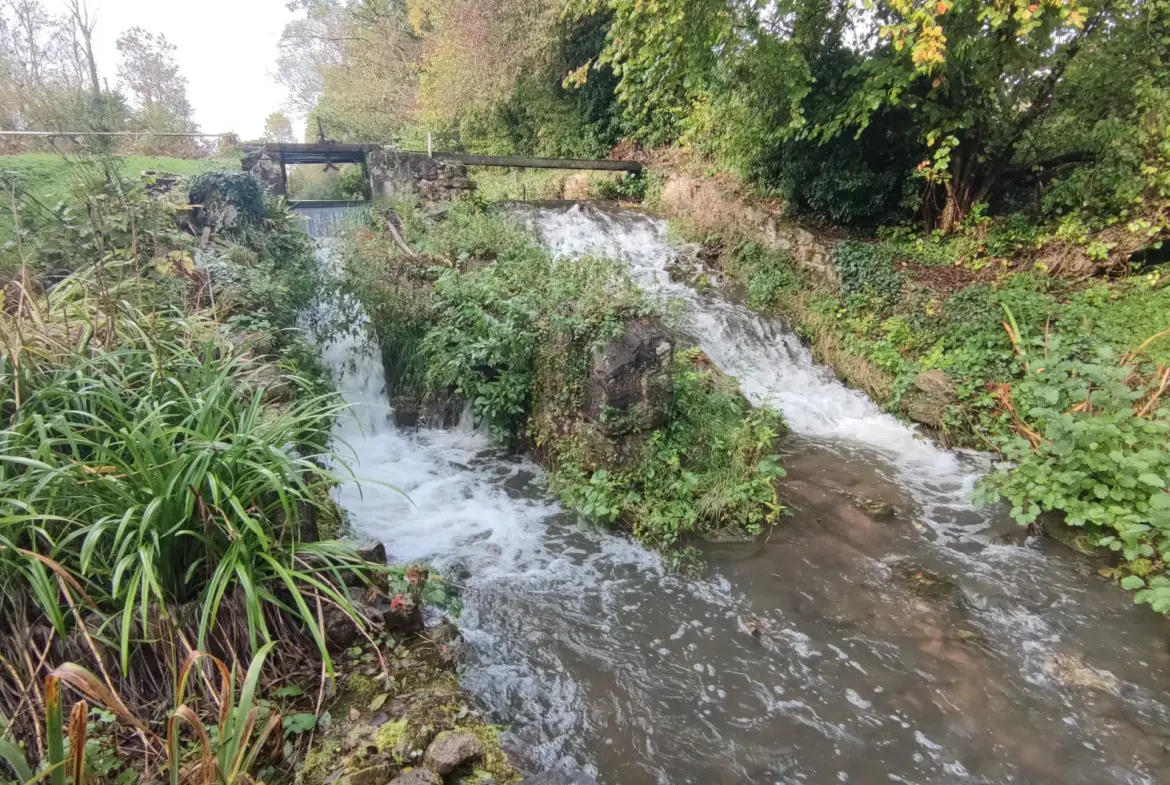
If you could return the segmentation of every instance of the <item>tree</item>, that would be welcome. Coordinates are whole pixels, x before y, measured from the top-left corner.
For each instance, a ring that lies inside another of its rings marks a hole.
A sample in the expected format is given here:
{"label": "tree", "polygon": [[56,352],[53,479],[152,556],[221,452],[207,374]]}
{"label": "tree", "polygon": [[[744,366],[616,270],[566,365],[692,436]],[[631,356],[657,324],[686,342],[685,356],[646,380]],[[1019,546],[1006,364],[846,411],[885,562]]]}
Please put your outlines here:
{"label": "tree", "polygon": [[269,141],[274,142],[291,143],[297,140],[290,120],[287,115],[281,112],[273,112],[266,117],[263,137]]}
{"label": "tree", "polygon": [[561,3],[548,0],[410,0],[410,20],[416,32],[423,37],[421,60],[421,99],[424,117],[433,122],[456,121],[462,117],[483,112],[493,106],[508,101],[522,76],[544,68],[555,51]]}
{"label": "tree", "polygon": [[192,109],[187,96],[187,80],[181,74],[174,58],[175,48],[162,34],[156,35],[138,27],[132,27],[124,32],[115,43],[121,57],[117,70],[119,81],[129,92],[132,102],[143,115],[169,116],[178,125],[191,126]]}
{"label": "tree", "polygon": [[[921,180],[920,212],[928,226],[950,231],[967,217],[975,204],[988,201],[1007,173],[1084,151],[1051,143],[1055,137],[1049,130],[1058,123],[1093,126],[1105,109],[1113,118],[1131,116],[1138,99],[1137,86],[1166,72],[1167,0],[866,0],[864,4],[851,0],[662,0],[649,4],[636,0],[592,0],[609,7],[615,16],[600,63],[611,64],[620,76],[618,94],[630,116],[659,131],[657,142],[675,138],[687,127],[694,105],[728,90],[728,76],[765,51],[773,68],[737,88],[743,105],[752,106],[751,93],[765,93],[771,119],[760,126],[772,141],[806,140],[825,145],[847,136],[860,137],[875,120],[897,114],[919,148],[914,175]],[[825,56],[843,50],[853,64],[838,70],[821,69]],[[1097,59],[1119,65],[1090,79],[1083,65]],[[1042,137],[1048,144],[1046,159],[1035,158]],[[1083,96],[1092,91],[1097,109],[1086,109]]]}
{"label": "tree", "polygon": [[305,11],[305,17],[288,24],[282,34],[276,78],[290,89],[290,106],[314,119],[320,118],[330,138],[366,140],[393,140],[402,127],[417,119],[419,40],[409,23],[405,0],[296,0],[292,8]]}
{"label": "tree", "polygon": [[92,33],[94,21],[75,0],[66,16],[52,16],[38,0],[12,0],[0,6],[0,112],[6,127],[35,129],[88,130],[94,127],[90,120],[98,116],[93,107],[110,101],[100,101],[100,89],[94,92],[97,66],[87,62],[88,38]]}

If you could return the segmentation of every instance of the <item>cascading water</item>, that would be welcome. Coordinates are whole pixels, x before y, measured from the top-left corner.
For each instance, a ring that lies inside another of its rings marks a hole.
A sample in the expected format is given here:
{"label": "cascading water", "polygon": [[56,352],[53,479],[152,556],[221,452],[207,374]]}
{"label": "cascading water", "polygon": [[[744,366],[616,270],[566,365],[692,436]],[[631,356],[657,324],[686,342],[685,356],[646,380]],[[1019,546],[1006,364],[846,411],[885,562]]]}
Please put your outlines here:
{"label": "cascading water", "polygon": [[[389,421],[380,358],[360,332],[323,343],[323,353],[356,417],[338,426],[338,436],[352,447],[358,476],[371,481],[341,489],[341,500],[362,532],[385,541],[394,561],[428,560],[466,587],[463,626],[472,652],[463,683],[497,719],[512,726],[516,750],[535,768],[586,766],[611,785],[662,783],[1151,783],[1170,780],[1165,685],[1170,659],[1155,620],[1076,561],[990,541],[991,516],[972,510],[968,498],[979,461],[937,449],[819,369],[793,335],[741,308],[668,283],[663,271],[671,254],[662,222],[644,216],[574,207],[526,211],[553,251],[568,257],[603,254],[627,260],[642,286],[686,301],[686,329],[754,401],[781,409],[793,430],[787,458],[793,488],[803,488],[801,509],[764,543],[710,548],[711,575],[696,581],[668,574],[657,557],[627,540],[581,523],[550,500],[535,466],[500,454],[471,429],[399,431]],[[860,489],[899,502],[901,523],[874,524],[826,488]],[[906,589],[905,576],[943,575],[956,582],[960,602],[936,601]]]}

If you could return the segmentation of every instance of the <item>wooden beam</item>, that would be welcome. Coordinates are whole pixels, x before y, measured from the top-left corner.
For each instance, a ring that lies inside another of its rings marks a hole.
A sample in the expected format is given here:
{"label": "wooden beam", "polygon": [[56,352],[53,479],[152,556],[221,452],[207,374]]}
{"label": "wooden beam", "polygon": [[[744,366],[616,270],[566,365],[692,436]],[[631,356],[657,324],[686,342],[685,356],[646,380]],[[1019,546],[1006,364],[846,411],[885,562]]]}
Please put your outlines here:
{"label": "wooden beam", "polygon": [[444,152],[434,152],[433,157],[439,160],[452,161],[472,166],[562,169],[614,171],[623,171],[637,174],[642,172],[643,164],[630,161],[521,157],[476,155]]}

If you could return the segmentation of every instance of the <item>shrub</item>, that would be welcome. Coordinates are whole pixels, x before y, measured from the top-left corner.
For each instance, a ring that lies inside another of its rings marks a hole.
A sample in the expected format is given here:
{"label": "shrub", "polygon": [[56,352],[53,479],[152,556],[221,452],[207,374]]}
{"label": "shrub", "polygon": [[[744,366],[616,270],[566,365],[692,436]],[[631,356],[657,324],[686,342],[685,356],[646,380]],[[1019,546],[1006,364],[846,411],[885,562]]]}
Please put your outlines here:
{"label": "shrub", "polygon": [[[1012,464],[989,476],[982,484],[981,497],[986,500],[1005,498],[1012,503],[1012,516],[1021,523],[1032,523],[1043,511],[1061,511],[1068,525],[1084,528],[1097,544],[1119,552],[1130,565],[1145,561],[1144,573],[1162,570],[1164,555],[1170,548],[1170,411],[1161,400],[1170,372],[1164,366],[1144,367],[1135,354],[1118,357],[1107,347],[1101,347],[1093,360],[1082,359],[1066,348],[1059,333],[1028,339],[1008,309],[1007,329],[1019,351],[1020,377],[1013,385],[1001,384],[996,391],[1000,406],[1010,420],[1010,432],[997,437],[997,445]],[[1170,610],[1170,603],[1159,601],[1161,610]]]}
{"label": "shrub", "polygon": [[200,226],[210,226],[217,231],[222,230],[239,231],[258,225],[264,220],[265,212],[263,193],[258,182],[251,174],[241,171],[210,171],[193,176],[188,185],[189,203],[200,206],[198,221]]}

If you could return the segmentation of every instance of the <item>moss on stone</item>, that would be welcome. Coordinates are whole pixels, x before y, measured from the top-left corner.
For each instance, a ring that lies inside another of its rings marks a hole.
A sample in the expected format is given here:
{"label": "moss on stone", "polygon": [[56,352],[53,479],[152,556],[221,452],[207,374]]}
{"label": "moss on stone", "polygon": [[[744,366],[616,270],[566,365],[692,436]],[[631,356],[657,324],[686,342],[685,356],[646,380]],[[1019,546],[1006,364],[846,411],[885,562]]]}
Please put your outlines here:
{"label": "moss on stone", "polygon": [[310,749],[304,759],[300,780],[303,785],[320,785],[333,769],[341,749],[340,743],[334,739],[325,739]]}

